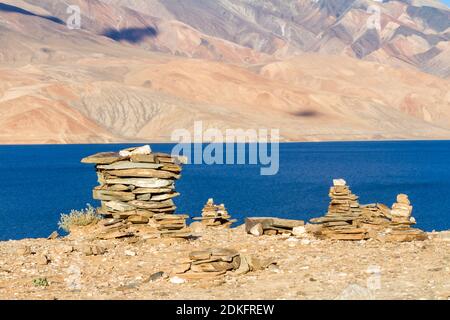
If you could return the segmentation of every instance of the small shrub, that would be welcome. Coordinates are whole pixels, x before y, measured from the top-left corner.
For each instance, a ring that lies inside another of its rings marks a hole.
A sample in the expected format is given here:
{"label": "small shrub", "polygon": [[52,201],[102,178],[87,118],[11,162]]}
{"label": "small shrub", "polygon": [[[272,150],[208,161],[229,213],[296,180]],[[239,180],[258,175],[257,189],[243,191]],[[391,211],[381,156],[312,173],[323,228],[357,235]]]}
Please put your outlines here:
{"label": "small shrub", "polygon": [[37,279],[33,279],[33,282],[34,286],[39,287],[45,287],[49,286],[48,280],[45,278],[35,278]]}
{"label": "small shrub", "polygon": [[97,214],[96,209],[89,204],[88,204],[86,209],[78,210],[73,210],[68,214],[61,214],[60,220],[58,223],[59,228],[69,233],[72,226],[86,226],[96,222],[100,220],[101,216]]}

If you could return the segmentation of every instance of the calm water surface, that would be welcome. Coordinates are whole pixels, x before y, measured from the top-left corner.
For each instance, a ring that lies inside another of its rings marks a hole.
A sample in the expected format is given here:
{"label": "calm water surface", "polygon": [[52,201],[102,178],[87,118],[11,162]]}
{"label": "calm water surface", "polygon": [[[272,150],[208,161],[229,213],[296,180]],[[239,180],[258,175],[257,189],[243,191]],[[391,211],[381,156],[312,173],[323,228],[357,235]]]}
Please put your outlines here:
{"label": "calm water surface", "polygon": [[[289,218],[307,219],[325,214],[328,203],[328,191],[333,178],[341,177],[347,180],[353,192],[360,196],[360,203],[382,202],[391,205],[398,193],[408,193],[414,207],[413,215],[418,222],[417,226],[428,231],[450,229],[450,141],[428,141],[424,142],[348,142],[326,143],[296,143],[280,145],[280,169],[276,176],[260,176],[260,166],[250,165],[188,165],[184,166],[181,180],[175,186],[182,195],[174,200],[178,207],[177,212],[199,215],[204,204],[209,197],[213,197],[217,203],[224,203],[232,216],[241,220],[247,216],[273,216]],[[82,157],[98,152],[116,150],[131,146],[122,144],[104,145],[0,146],[0,240],[47,236],[56,229],[60,214],[86,207],[87,202],[97,206],[97,201],[92,200],[91,189],[97,184],[94,166],[79,163]],[[172,144],[152,144],[153,151],[170,152]]]}

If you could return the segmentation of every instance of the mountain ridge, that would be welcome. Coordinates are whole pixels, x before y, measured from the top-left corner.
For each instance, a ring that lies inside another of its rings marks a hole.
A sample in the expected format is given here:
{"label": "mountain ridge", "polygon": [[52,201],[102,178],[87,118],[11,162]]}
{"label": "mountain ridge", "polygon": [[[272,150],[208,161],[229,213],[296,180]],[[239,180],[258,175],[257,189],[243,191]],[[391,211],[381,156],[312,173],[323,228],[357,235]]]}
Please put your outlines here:
{"label": "mountain ridge", "polygon": [[[82,13],[82,30],[70,30],[63,23],[67,17],[63,1],[10,0],[5,1],[0,9],[0,39],[5,45],[0,48],[0,143],[83,143],[145,141],[169,142],[173,130],[183,128],[192,130],[194,121],[203,120],[204,127],[254,129],[279,127],[282,141],[413,139],[448,139],[450,135],[450,85],[447,76],[449,42],[436,33],[416,35],[407,28],[394,28],[389,34],[398,33],[396,43],[389,43],[367,55],[371,59],[362,59],[340,52],[328,52],[324,46],[315,51],[299,51],[286,41],[273,36],[259,44],[260,35],[246,34],[248,26],[233,41],[206,33],[185,22],[178,20],[171,6],[179,2],[172,0],[133,1],[121,0],[75,0],[74,4],[79,5]],[[338,43],[350,29],[350,25],[364,16],[347,4],[357,2],[352,0],[340,0],[320,10],[314,5],[294,19],[311,22],[327,12],[344,16],[335,30],[340,36],[331,41]],[[221,0],[219,4],[234,5],[233,11],[255,12],[254,8],[244,10],[243,3],[260,8],[260,4],[271,4],[263,12],[273,12],[281,1]],[[364,27],[360,32],[360,50],[369,50],[371,42]],[[388,1],[392,14],[404,14],[404,1]],[[410,38],[427,36],[437,43],[429,49],[429,42]],[[419,58],[421,67],[411,64],[411,57]],[[407,62],[398,63],[396,55],[388,55],[389,49]],[[437,71],[434,75],[421,72],[423,68]],[[247,39],[250,46],[245,46],[242,39]],[[269,52],[274,48],[278,55]],[[151,10],[160,12],[158,17]],[[408,53],[397,53],[400,49]]]}

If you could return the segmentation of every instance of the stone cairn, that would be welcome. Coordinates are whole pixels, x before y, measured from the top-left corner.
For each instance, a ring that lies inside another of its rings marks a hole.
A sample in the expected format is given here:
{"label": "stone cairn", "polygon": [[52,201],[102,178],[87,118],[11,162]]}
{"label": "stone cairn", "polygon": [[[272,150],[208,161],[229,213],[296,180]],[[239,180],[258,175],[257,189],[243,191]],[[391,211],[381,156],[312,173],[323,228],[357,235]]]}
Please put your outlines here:
{"label": "stone cairn", "polygon": [[236,219],[231,219],[231,217],[223,204],[218,205],[214,204],[214,200],[210,197],[202,210],[202,216],[193,218],[193,220],[200,220],[207,227],[222,227],[226,228],[230,227],[233,223],[237,221]]}
{"label": "stone cairn", "polygon": [[243,255],[234,249],[222,248],[209,248],[207,249],[194,251],[190,252],[187,259],[182,259],[173,271],[179,277],[188,280],[213,279],[220,277],[227,273],[234,275],[242,275],[248,272],[253,271],[263,270],[272,265],[276,265],[278,263],[272,258],[270,258],[253,255]]}
{"label": "stone cairn", "polygon": [[187,215],[174,215],[176,207],[172,199],[180,195],[175,190],[175,180],[180,178],[182,159],[174,158],[168,154],[151,152],[150,146],[146,146],[126,149],[119,152],[103,152],[83,158],[81,163],[95,163],[99,185],[93,189],[93,198],[101,201],[101,207],[97,209],[98,213],[109,219],[102,222],[103,226],[109,230],[107,238],[115,238],[130,236],[130,232],[125,227],[131,225],[151,225],[161,237],[189,237],[189,231],[186,227]]}
{"label": "stone cairn", "polygon": [[304,229],[304,220],[299,220],[285,219],[270,217],[250,217],[245,219],[245,228],[246,232],[255,236],[267,235],[271,236],[280,234],[295,235],[298,228]]}
{"label": "stone cairn", "polygon": [[425,240],[427,237],[426,233],[418,229],[411,228],[411,225],[415,224],[415,219],[411,217],[412,209],[407,195],[401,194],[397,196],[397,202],[390,208],[383,204],[378,203],[376,204],[360,205],[357,196],[353,194],[344,179],[335,179],[329,193],[331,199],[327,214],[323,217],[311,219],[311,223],[320,225],[320,228],[315,231],[317,237],[325,239],[344,240],[363,240],[371,238],[388,241],[402,241]]}

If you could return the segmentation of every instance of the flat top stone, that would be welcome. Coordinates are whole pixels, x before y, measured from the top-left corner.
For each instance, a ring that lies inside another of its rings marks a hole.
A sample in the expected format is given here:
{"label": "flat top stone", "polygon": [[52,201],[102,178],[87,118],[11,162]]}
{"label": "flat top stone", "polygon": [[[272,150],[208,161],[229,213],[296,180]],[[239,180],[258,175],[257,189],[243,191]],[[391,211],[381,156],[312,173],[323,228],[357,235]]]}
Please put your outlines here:
{"label": "flat top stone", "polygon": [[333,179],[333,185],[336,186],[346,186],[346,181],[343,179]]}
{"label": "flat top stone", "polygon": [[81,160],[82,163],[105,164],[110,164],[120,160],[126,159],[123,157],[118,153],[116,152],[101,152],[96,154],[86,157]]}

